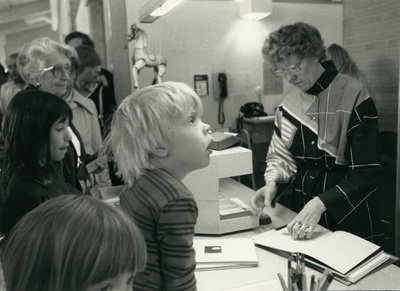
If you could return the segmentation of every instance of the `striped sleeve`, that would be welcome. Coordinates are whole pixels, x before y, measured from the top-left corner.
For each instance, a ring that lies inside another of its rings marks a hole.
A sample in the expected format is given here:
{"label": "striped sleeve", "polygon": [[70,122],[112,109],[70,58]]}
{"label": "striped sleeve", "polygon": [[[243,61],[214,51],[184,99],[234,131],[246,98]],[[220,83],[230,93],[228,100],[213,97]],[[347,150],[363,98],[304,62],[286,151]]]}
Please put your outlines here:
{"label": "striped sleeve", "polygon": [[189,197],[180,197],[171,201],[164,206],[158,217],[157,236],[157,241],[159,242],[160,266],[161,272],[164,279],[164,285],[167,290],[181,290],[183,291],[196,290],[196,281],[194,273],[196,265],[195,258],[195,252],[192,245],[193,244],[194,230],[197,218],[197,209],[195,201]]}
{"label": "striped sleeve", "polygon": [[293,135],[293,129],[290,125],[288,121],[286,122],[284,121],[280,110],[277,110],[275,117],[275,124],[274,131],[270,145],[268,151],[266,161],[267,165],[266,170],[264,176],[266,182],[271,181],[278,183],[285,183],[289,182],[291,178],[295,175],[297,170],[296,163],[293,156],[285,144],[284,139],[288,141]]}

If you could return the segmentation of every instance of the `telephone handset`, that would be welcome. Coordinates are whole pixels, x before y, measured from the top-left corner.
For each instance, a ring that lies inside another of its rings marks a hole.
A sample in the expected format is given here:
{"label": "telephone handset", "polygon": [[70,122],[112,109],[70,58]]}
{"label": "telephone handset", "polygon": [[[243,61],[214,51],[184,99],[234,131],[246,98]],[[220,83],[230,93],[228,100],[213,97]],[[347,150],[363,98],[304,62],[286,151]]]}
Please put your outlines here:
{"label": "telephone handset", "polygon": [[218,79],[220,92],[219,97],[222,99],[227,98],[228,95],[227,90],[227,77],[225,73],[219,73],[218,75]]}

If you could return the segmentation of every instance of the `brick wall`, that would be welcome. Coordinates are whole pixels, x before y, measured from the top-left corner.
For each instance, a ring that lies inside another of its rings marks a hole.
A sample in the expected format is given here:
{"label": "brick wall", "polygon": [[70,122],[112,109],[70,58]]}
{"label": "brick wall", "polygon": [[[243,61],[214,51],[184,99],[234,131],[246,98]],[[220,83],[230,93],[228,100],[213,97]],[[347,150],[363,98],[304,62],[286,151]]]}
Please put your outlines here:
{"label": "brick wall", "polygon": [[397,131],[399,79],[400,29],[400,1],[396,0],[343,0],[343,12],[344,16],[343,33],[343,45],[349,52],[358,64],[360,69],[367,77],[371,83],[378,111],[380,122],[380,131],[384,130]]}

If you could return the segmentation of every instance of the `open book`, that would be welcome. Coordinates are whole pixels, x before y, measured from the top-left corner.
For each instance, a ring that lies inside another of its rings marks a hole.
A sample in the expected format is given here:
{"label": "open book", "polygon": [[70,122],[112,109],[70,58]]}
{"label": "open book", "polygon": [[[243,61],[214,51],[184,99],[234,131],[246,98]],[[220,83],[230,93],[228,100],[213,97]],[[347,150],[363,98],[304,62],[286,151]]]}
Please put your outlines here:
{"label": "open book", "polygon": [[237,268],[258,267],[258,259],[253,241],[251,238],[209,239],[201,239],[195,238],[193,244],[196,254],[196,271],[223,269]]}
{"label": "open book", "polygon": [[379,246],[365,240],[348,232],[340,231],[332,232],[322,227],[318,226],[310,239],[304,240],[295,240],[288,234],[286,228],[277,231],[273,230],[253,237],[254,243],[284,256],[289,256],[293,253],[299,252],[306,255],[306,264],[321,271],[328,267],[333,273],[335,278],[339,281],[345,284],[349,284],[354,283],[383,265],[390,264],[398,259],[382,251]]}

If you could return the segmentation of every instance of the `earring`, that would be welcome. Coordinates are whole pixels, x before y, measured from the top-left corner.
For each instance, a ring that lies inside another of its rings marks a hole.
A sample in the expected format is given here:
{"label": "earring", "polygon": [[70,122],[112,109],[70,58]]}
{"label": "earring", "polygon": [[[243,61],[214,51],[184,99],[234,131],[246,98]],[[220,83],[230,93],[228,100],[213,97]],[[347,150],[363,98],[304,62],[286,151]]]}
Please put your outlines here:
{"label": "earring", "polygon": [[34,86],[37,88],[38,88],[42,85],[41,84],[40,82],[36,82]]}

